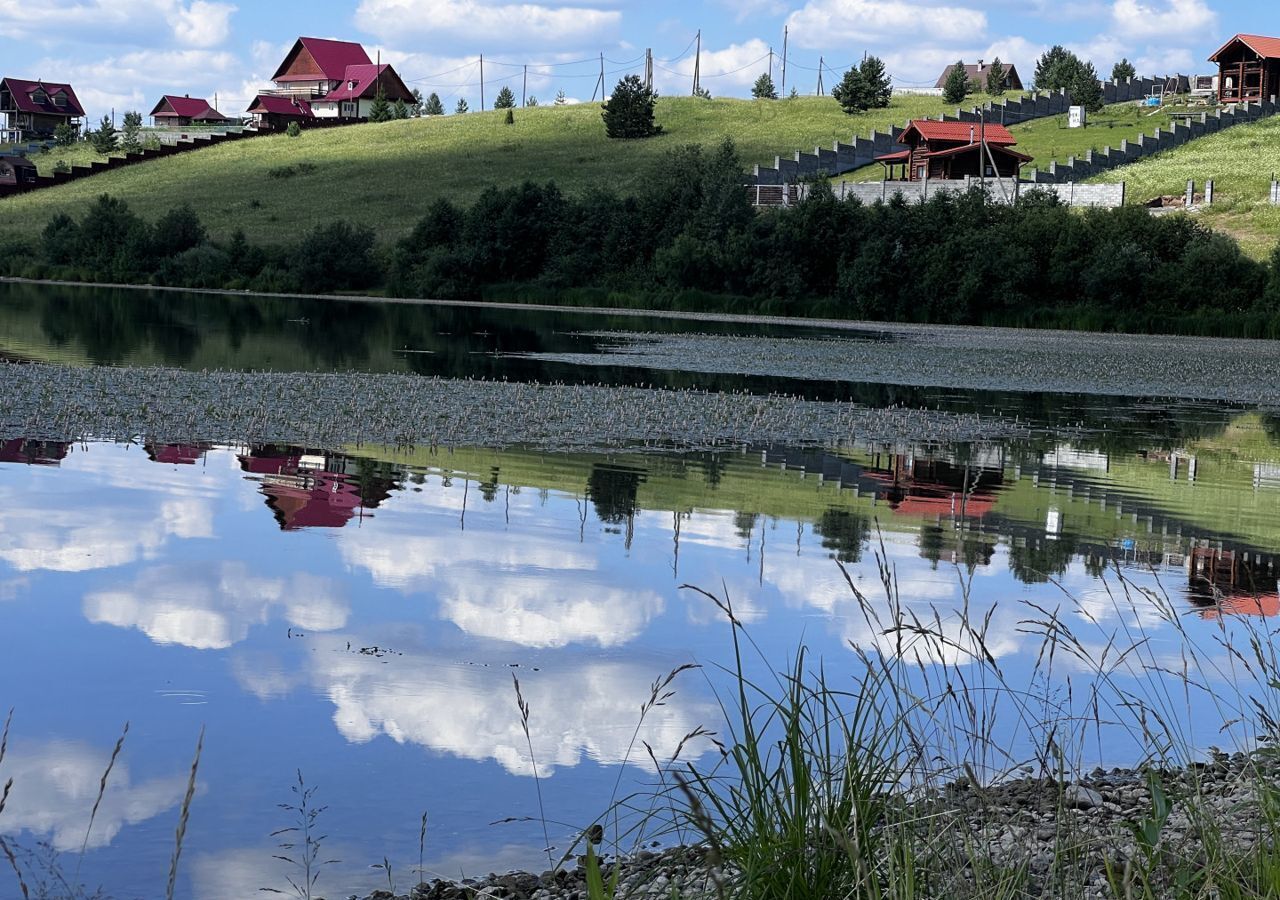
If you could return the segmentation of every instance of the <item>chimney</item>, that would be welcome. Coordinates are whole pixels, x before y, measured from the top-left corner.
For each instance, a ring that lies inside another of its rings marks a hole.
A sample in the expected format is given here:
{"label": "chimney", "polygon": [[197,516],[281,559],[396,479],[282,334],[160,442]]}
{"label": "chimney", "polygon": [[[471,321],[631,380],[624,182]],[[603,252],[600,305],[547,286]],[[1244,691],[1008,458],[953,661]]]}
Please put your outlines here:
{"label": "chimney", "polygon": [[984,61],[980,58],[977,63],[978,69],[980,72],[984,67]]}

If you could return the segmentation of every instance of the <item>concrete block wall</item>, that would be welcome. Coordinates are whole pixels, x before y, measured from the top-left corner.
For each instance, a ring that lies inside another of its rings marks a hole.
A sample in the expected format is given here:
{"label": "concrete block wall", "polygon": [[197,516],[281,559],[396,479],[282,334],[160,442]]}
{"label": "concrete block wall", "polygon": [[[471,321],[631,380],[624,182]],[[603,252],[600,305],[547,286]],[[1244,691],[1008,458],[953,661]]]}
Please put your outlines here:
{"label": "concrete block wall", "polygon": [[[887,202],[898,194],[909,203],[919,203],[940,193],[964,191],[980,183],[978,178],[967,178],[963,180],[940,181],[847,183],[842,185],[836,195],[848,199],[855,198],[864,203]],[[1117,207],[1123,205],[1125,198],[1125,187],[1123,183],[1094,185],[1072,184],[1054,184],[1034,187],[1055,193],[1063,203],[1073,206],[1100,207]],[[1010,202],[1033,186],[1025,182],[1018,182],[1011,179],[985,181],[991,197],[995,202]]]}
{"label": "concrete block wall", "polygon": [[[756,165],[747,177],[747,184],[777,185],[786,183],[804,175],[836,175],[843,174],[873,163],[876,157],[893,151],[902,128],[894,127],[890,133],[872,131],[868,138],[854,136],[849,143],[836,142],[830,151],[816,149],[813,153],[797,151],[791,159],[776,157],[773,166]],[[1069,94],[1061,91],[1037,93],[998,104],[989,102],[980,108],[959,109],[953,114],[945,114],[938,117],[940,121],[979,122],[985,115],[986,121],[1008,126],[1067,112],[1071,104]],[[1104,99],[1107,103],[1130,101],[1147,96],[1155,85],[1163,83],[1165,79],[1142,78],[1123,81],[1101,82]],[[828,155],[832,150],[835,154],[834,160]]]}
{"label": "concrete block wall", "polygon": [[1117,167],[1182,145],[1197,138],[1240,124],[1256,121],[1276,114],[1280,107],[1272,99],[1217,110],[1212,113],[1203,113],[1188,124],[1176,121],[1168,129],[1160,128],[1150,135],[1139,135],[1135,141],[1121,141],[1119,147],[1109,147],[1081,158],[1070,157],[1065,163],[1050,161],[1047,171],[1036,170],[1025,175],[1028,180],[1040,184],[1074,183]]}

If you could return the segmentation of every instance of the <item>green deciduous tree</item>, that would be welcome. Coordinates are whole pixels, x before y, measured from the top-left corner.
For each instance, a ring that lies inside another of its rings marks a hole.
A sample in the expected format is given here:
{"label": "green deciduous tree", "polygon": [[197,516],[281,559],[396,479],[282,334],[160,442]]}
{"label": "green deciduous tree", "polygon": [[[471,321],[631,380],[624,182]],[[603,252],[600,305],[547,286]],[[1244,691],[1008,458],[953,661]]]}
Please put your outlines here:
{"label": "green deciduous tree", "polygon": [[970,83],[963,60],[958,60],[950,69],[943,85],[943,98],[949,104],[959,104],[963,102],[970,92]]}
{"label": "green deciduous tree", "polygon": [[1125,58],[1123,58],[1114,65],[1111,74],[1112,81],[1123,81],[1132,79],[1136,77],[1136,68]]}
{"label": "green deciduous tree", "polygon": [[73,145],[76,141],[78,137],[78,132],[75,126],[65,122],[55,127],[54,132],[54,140],[56,145],[60,147],[65,147]]}
{"label": "green deciduous tree", "polygon": [[985,89],[987,94],[993,96],[1002,95],[1005,91],[1005,84],[1007,77],[1007,72],[1000,59],[996,57],[989,66],[986,77]]}
{"label": "green deciduous tree", "polygon": [[104,115],[101,120],[98,129],[89,132],[88,139],[94,150],[104,156],[118,150],[118,132],[111,120],[110,116]]}
{"label": "green deciduous tree", "polygon": [[607,102],[602,105],[602,116],[608,137],[622,139],[636,139],[660,134],[663,127],[654,123],[654,112],[657,96],[655,92],[643,82],[638,75],[628,75],[619,81]]}
{"label": "green deciduous tree", "polygon": [[755,82],[752,88],[752,97],[755,99],[763,99],[774,100],[778,99],[777,91],[771,76],[767,73],[762,73]]}
{"label": "green deciduous tree", "polygon": [[511,109],[516,106],[516,102],[513,91],[507,86],[503,86],[494,102],[494,109]]}

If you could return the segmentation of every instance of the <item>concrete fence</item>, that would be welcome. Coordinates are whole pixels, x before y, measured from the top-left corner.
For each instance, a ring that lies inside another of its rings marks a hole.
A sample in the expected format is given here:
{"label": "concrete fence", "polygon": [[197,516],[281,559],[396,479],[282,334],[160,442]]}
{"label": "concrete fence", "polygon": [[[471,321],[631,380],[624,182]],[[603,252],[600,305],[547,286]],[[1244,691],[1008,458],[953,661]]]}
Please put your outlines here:
{"label": "concrete fence", "polygon": [[[920,203],[940,194],[962,192],[980,184],[985,186],[993,202],[1012,202],[1029,189],[1043,190],[1056,194],[1064,204],[1079,207],[1119,207],[1125,203],[1125,186],[1123,182],[1107,184],[1078,184],[1072,183],[1041,185],[1010,179],[983,179],[969,177],[955,180],[895,181],[844,183],[835,188],[836,196],[843,200],[856,199],[865,204],[890,201],[897,196],[910,203]],[[801,201],[808,193],[808,185],[795,184],[782,186],[748,185],[747,189],[756,206],[789,206]]]}
{"label": "concrete fence", "polygon": [[1237,125],[1253,122],[1276,114],[1278,109],[1275,97],[1268,100],[1252,102],[1203,113],[1182,122],[1173,123],[1169,129],[1159,128],[1151,135],[1141,135],[1134,141],[1121,141],[1119,147],[1107,147],[1097,151],[1089,151],[1082,157],[1069,157],[1065,163],[1050,162],[1046,170],[1037,170],[1025,176],[1035,183],[1044,184],[1075,182],[1109,171],[1117,167],[1182,145],[1190,141]]}
{"label": "concrete fence", "polygon": [[[867,137],[853,136],[849,143],[836,141],[830,149],[817,147],[812,152],[795,151],[792,157],[776,156],[771,166],[756,165],[747,177],[748,184],[781,185],[806,177],[843,174],[872,164],[876,158],[899,149],[897,139],[906,126],[902,127],[892,126],[888,132],[871,131]],[[1071,105],[1070,96],[1063,91],[1030,94],[1024,97],[967,109],[957,109],[955,113],[938,116],[935,120],[951,122],[978,122],[982,120],[1007,126],[1065,113]],[[1142,79],[1101,82],[1104,101],[1110,103],[1139,99],[1148,95],[1156,85],[1162,84],[1167,79]]]}

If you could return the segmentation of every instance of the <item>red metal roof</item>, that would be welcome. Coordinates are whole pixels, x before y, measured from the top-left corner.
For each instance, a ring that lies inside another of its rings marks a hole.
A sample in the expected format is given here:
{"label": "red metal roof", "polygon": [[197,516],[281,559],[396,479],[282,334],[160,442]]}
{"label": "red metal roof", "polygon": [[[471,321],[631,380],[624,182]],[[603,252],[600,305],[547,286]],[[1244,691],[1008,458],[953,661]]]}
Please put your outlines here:
{"label": "red metal roof", "polygon": [[247,111],[251,113],[262,113],[309,118],[314,118],[310,103],[304,100],[263,94],[256,97]]}
{"label": "red metal roof", "polygon": [[[84,117],[85,113],[76,96],[74,91],[69,84],[25,80],[7,77],[2,80],[13,96],[15,105],[18,111],[60,116]],[[67,100],[66,106],[59,106],[54,103],[54,96],[60,92],[65,93]],[[46,103],[37,103],[33,95],[42,89],[47,94]]]}
{"label": "red metal roof", "polygon": [[361,45],[353,42],[301,37],[287,55],[284,61],[273,76],[272,81],[307,80],[317,80],[312,76],[290,76],[285,74],[289,66],[301,48],[305,48],[310,54],[326,79],[330,81],[340,81],[349,66],[370,65],[371,61]]}
{"label": "red metal roof", "polygon": [[929,120],[912,120],[904,131],[899,135],[898,143],[907,143],[904,139],[913,129],[926,141],[954,141],[968,144],[977,141],[979,135],[983,134],[987,143],[997,145],[1014,145],[1017,141],[1005,126],[994,123],[987,123],[984,130],[978,122],[941,122]]}
{"label": "red metal roof", "polygon": [[[165,95],[150,113],[151,117],[181,117],[195,120],[226,119],[222,114],[215,109],[204,98],[193,98],[186,96]],[[166,105],[171,111],[167,113],[163,111]]]}
{"label": "red metal roof", "polygon": [[1237,34],[1225,43],[1214,54],[1209,57],[1209,61],[1214,62],[1218,61],[1218,57],[1233,44],[1238,41],[1242,42],[1260,56],[1267,59],[1280,59],[1280,38],[1248,34]]}
{"label": "red metal roof", "polygon": [[[926,153],[924,156],[930,158],[939,158],[961,154],[981,147],[981,143],[976,141],[974,143],[962,145]],[[1032,157],[1019,153],[1005,145],[988,141],[990,150],[1028,162],[1033,161]]]}
{"label": "red metal roof", "polygon": [[379,85],[389,100],[410,99],[412,95],[389,64],[375,65],[350,65],[345,71],[343,80],[339,87],[324,97],[324,101],[342,101],[360,99],[369,99],[375,96]]}

